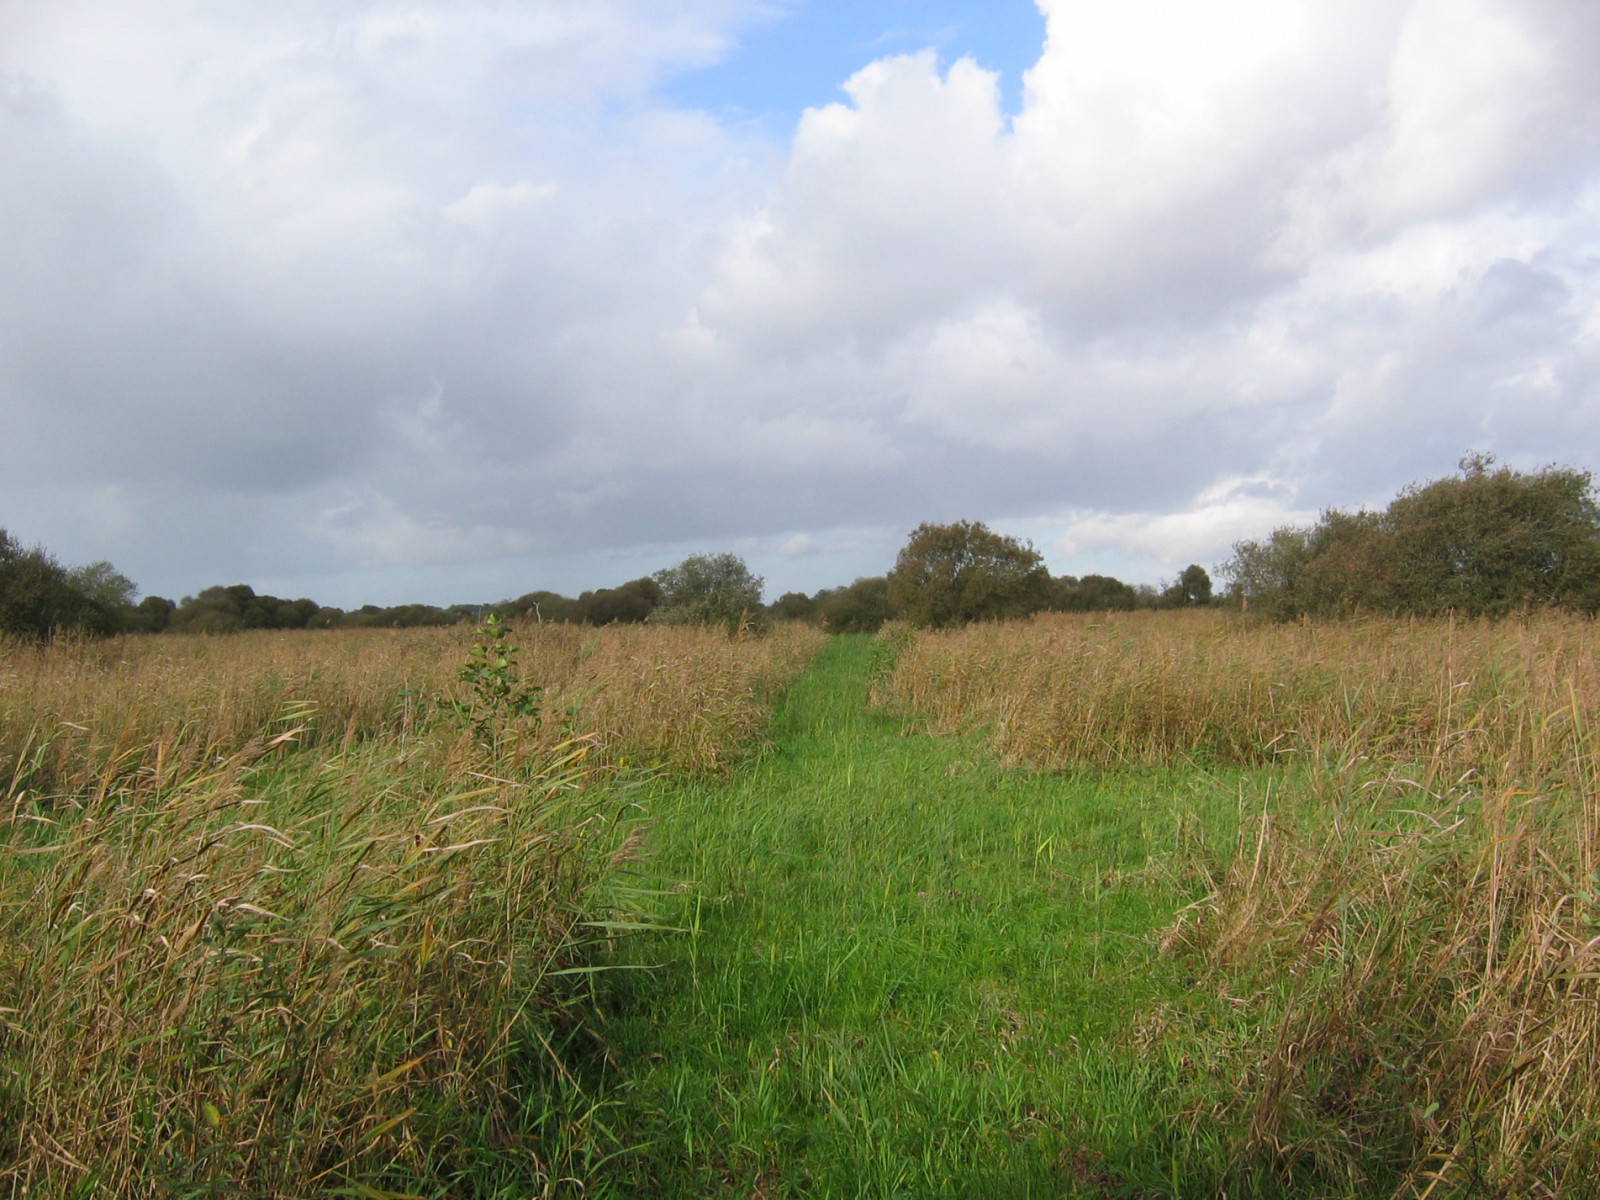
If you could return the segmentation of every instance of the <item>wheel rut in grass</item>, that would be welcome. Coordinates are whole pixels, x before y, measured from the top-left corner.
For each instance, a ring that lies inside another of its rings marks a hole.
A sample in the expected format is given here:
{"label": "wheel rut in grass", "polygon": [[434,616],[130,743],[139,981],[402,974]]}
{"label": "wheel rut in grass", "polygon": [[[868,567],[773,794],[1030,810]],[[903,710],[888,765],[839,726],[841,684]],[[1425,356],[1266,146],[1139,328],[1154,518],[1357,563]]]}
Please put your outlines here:
{"label": "wheel rut in grass", "polygon": [[1105,1180],[1136,1170],[1164,1180],[1175,1156],[1191,1157],[1204,1147],[1165,1144],[1167,1064],[1126,1050],[1130,1017],[1179,989],[1172,967],[1155,954],[1147,935],[1192,897],[1146,865],[1186,819],[1225,818],[1233,803],[1230,787],[1199,773],[1049,777],[1000,769],[978,739],[937,739],[867,706],[876,646],[867,638],[835,637],[786,697],[772,723],[772,750],[726,779],[664,785],[651,802],[652,871],[676,884],[662,916],[686,932],[631,948],[642,959],[671,959],[655,972],[627,972],[606,1037],[622,1073],[607,1120],[619,1145],[619,1195],[1024,1195],[1099,1194]]}

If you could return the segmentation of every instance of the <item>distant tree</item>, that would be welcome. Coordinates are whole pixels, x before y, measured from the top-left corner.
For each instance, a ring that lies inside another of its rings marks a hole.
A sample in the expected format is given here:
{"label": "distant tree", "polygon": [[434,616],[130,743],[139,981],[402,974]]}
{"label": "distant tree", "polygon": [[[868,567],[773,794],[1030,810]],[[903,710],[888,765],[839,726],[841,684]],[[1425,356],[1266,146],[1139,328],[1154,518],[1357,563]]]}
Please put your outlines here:
{"label": "distant tree", "polygon": [[1303,550],[1289,561],[1299,564],[1293,581],[1289,616],[1311,613],[1321,616],[1343,617],[1362,612],[1394,612],[1403,608],[1395,587],[1395,543],[1390,533],[1386,514],[1363,510],[1353,513],[1332,509],[1323,513],[1317,524],[1304,532]]}
{"label": "distant tree", "polygon": [[674,567],[657,572],[653,578],[662,590],[661,604],[652,615],[653,620],[701,624],[721,624],[733,629],[743,622],[765,617],[762,602],[763,579],[751,573],[741,557],[730,553],[690,556]]}
{"label": "distant tree", "polygon": [[807,621],[813,619],[817,610],[817,601],[803,592],[790,592],[782,595],[769,606],[771,615],[777,619]]}
{"label": "distant tree", "polygon": [[1530,475],[1495,465],[1487,455],[1469,455],[1461,464],[1463,475],[1405,489],[1387,510],[1387,524],[1393,540],[1394,588],[1399,607],[1412,612],[1452,610],[1472,615],[1499,616],[1524,607],[1557,606],[1593,613],[1600,609],[1600,514],[1590,473],[1551,467]]}
{"label": "distant tree", "polygon": [[571,609],[571,619],[580,623],[599,626],[615,623],[625,624],[643,622],[661,605],[664,596],[662,585],[655,579],[647,577],[631,581],[615,588],[582,593]]}
{"label": "distant tree", "polygon": [[1552,466],[1531,474],[1496,466],[1488,455],[1470,455],[1461,461],[1461,475],[1406,487],[1383,512],[1327,510],[1313,527],[1282,527],[1263,540],[1240,541],[1223,569],[1231,600],[1276,619],[1383,612],[1425,615],[1452,611],[1471,616],[1501,616],[1520,609],[1553,606],[1589,613],[1600,611],[1600,513],[1590,473]]}
{"label": "distant tree", "polygon": [[946,525],[924,523],[913,532],[887,579],[887,595],[896,614],[915,625],[934,628],[955,626],[979,620],[1019,616],[1039,610],[1048,602],[1049,576],[1042,559],[1030,544],[992,532],[981,522],[958,522]]}
{"label": "distant tree", "polygon": [[369,623],[374,627],[397,628],[443,627],[461,623],[461,615],[433,605],[419,604],[405,604],[382,609],[376,618]]}
{"label": "distant tree", "polygon": [[291,601],[283,600],[277,604],[272,615],[272,628],[305,629],[321,607],[313,600],[303,597]]}
{"label": "distant tree", "polygon": [[1170,608],[1203,607],[1210,604],[1213,596],[1213,585],[1209,573],[1197,564],[1190,564],[1180,575],[1178,579],[1161,593],[1159,601],[1161,607]]}
{"label": "distant tree", "polygon": [[230,587],[215,586],[204,589],[196,596],[182,598],[173,616],[171,626],[175,631],[198,633],[230,633],[244,629],[245,608],[255,600],[254,589],[246,585],[235,585]]}
{"label": "distant tree", "polygon": [[138,592],[137,586],[109,562],[99,561],[88,565],[70,569],[67,573],[68,582],[85,597],[106,609],[113,611],[123,608],[132,608]]}
{"label": "distant tree", "polygon": [[131,607],[123,614],[122,625],[125,632],[134,633],[160,633],[168,628],[176,608],[174,601],[158,596],[147,596],[136,605]]}
{"label": "distant tree", "polygon": [[515,600],[495,607],[506,619],[536,620],[541,623],[559,623],[574,619],[572,614],[577,601],[551,591],[541,590],[524,594]]}
{"label": "distant tree", "polygon": [[317,609],[308,622],[308,627],[392,628],[446,627],[474,619],[474,608],[459,605],[446,608],[423,604],[408,604],[385,607],[368,604],[346,614],[337,609]]}
{"label": "distant tree", "polygon": [[59,633],[76,631],[102,635],[116,632],[118,625],[117,612],[89,597],[73,584],[71,573],[41,547],[26,548],[0,528],[0,632],[46,640]]}
{"label": "distant tree", "polygon": [[197,596],[184,598],[173,615],[170,626],[174,631],[200,633],[227,633],[250,629],[305,629],[322,610],[315,601],[305,598],[290,600],[268,595],[258,595],[248,584],[204,588]]}
{"label": "distant tree", "polygon": [[1228,596],[1246,609],[1279,620],[1292,620],[1303,614],[1302,578],[1310,553],[1311,530],[1286,525],[1275,530],[1263,540],[1247,539],[1234,543],[1233,556],[1219,569],[1227,583]]}
{"label": "distant tree", "polygon": [[815,595],[814,611],[823,626],[829,633],[875,633],[895,614],[889,599],[889,586],[886,577],[867,577],[857,579],[847,587],[821,590]]}
{"label": "distant tree", "polygon": [[1047,593],[1047,606],[1051,611],[1066,612],[1093,612],[1130,611],[1146,606],[1147,600],[1136,587],[1109,576],[1092,574],[1079,578],[1064,575],[1051,580]]}

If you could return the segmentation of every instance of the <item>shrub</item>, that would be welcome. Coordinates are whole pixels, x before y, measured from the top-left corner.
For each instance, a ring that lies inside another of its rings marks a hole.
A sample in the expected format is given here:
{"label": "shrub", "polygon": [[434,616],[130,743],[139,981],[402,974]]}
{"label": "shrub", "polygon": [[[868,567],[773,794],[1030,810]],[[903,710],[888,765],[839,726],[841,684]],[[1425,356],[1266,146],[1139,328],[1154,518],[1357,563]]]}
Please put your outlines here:
{"label": "shrub", "polygon": [[662,592],[661,605],[652,616],[664,623],[716,624],[735,629],[743,623],[763,617],[762,598],[763,579],[751,573],[741,557],[730,553],[690,556],[674,567],[660,571],[654,577]]}
{"label": "shrub", "polygon": [[1445,613],[1497,617],[1522,609],[1559,607],[1591,614],[1600,609],[1600,514],[1590,473],[1552,466],[1531,474],[1493,465],[1492,457],[1475,455],[1463,459],[1460,476],[1407,487],[1383,512],[1329,510],[1310,528],[1283,527],[1260,541],[1241,541],[1223,570],[1232,599],[1276,619],[1378,612],[1418,615]]}
{"label": "shrub", "polygon": [[816,614],[826,629],[833,633],[877,633],[894,614],[889,600],[888,581],[883,577],[858,578],[847,587],[818,591],[815,603]]}
{"label": "shrub", "polygon": [[1112,577],[1092,574],[1079,578],[1064,576],[1051,580],[1047,593],[1047,609],[1059,612],[1095,612],[1132,611],[1145,605],[1145,598],[1137,588]]}
{"label": "shrub", "polygon": [[992,532],[981,522],[962,522],[947,525],[921,524],[900,552],[887,580],[887,595],[896,615],[915,626],[943,628],[980,620],[1019,616],[1044,608],[1048,600],[1049,577],[1041,556],[1029,544]]}
{"label": "shrub", "polygon": [[813,620],[817,614],[817,600],[802,592],[790,592],[782,595],[770,607],[771,615],[778,619],[793,620]]}
{"label": "shrub", "polygon": [[654,579],[646,577],[631,581],[615,588],[582,593],[570,610],[570,619],[579,623],[600,626],[616,623],[624,624],[644,622],[662,603],[664,593],[660,584]]}
{"label": "shrub", "polygon": [[175,631],[206,633],[226,633],[249,629],[305,629],[322,609],[311,599],[288,600],[269,595],[259,595],[247,584],[205,588],[198,596],[185,598],[172,616],[170,624]]}
{"label": "shrub", "polygon": [[525,594],[516,599],[496,606],[505,619],[529,618],[541,623],[558,623],[574,619],[573,612],[576,602],[571,598],[546,590],[540,590]]}
{"label": "shrub", "polygon": [[[116,607],[84,593],[74,580],[74,575],[41,547],[26,549],[0,527],[0,632],[44,641],[61,632],[80,631],[103,636],[115,632],[119,623]],[[99,567],[111,568],[107,563],[83,570],[97,572]]]}

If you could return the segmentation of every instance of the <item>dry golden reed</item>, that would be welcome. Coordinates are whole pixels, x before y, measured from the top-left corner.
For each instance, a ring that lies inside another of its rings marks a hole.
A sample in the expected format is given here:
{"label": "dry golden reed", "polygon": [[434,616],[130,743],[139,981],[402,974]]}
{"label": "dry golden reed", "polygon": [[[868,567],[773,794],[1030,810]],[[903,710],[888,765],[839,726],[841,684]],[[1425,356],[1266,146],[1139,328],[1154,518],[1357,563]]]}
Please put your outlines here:
{"label": "dry golden reed", "polygon": [[520,631],[525,677],[546,681],[544,722],[546,739],[574,728],[595,733],[608,760],[630,755],[677,770],[700,771],[724,769],[759,738],[770,716],[773,701],[819,652],[824,636],[810,625],[783,622],[765,635],[731,637],[716,627],[617,625],[597,630],[562,625],[524,626]]}
{"label": "dry golden reed", "polygon": [[[405,743],[449,716],[451,702],[467,698],[458,672],[476,635],[470,628],[441,629],[255,632],[219,637],[136,637],[47,645],[0,640],[0,765],[34,777],[79,783],[101,772],[141,764],[156,748],[201,759],[236,753],[255,738],[296,727],[300,746],[382,739]],[[806,626],[788,624],[764,638],[732,639],[717,630],[688,627],[614,626],[598,630],[558,625],[523,625],[514,631],[523,679],[543,687],[544,726],[529,736],[544,747],[580,731],[594,735],[604,755],[635,757],[681,770],[717,769],[744,751],[764,726],[770,701],[816,652],[820,636]]]}
{"label": "dry golden reed", "polygon": [[[151,769],[77,795],[10,795],[0,885],[0,1176],[19,1195],[161,1196],[209,1191],[276,1197],[323,1193],[340,1185],[436,1182],[472,1165],[461,1131],[486,1124],[508,1137],[536,1074],[520,1062],[554,1035],[566,999],[561,972],[582,964],[582,922],[617,855],[625,853],[575,754],[503,783],[463,770],[429,773],[371,746],[280,764],[283,746],[196,770]],[[551,1134],[527,1141],[546,1175],[558,1174],[572,1148]]]}
{"label": "dry golden reed", "polygon": [[477,1172],[531,1196],[569,1192],[610,1151],[565,1063],[610,907],[630,908],[615,874],[638,840],[621,819],[632,798],[624,758],[686,771],[720,768],[758,741],[776,695],[817,649],[818,636],[794,627],[759,640],[694,629],[517,629],[521,677],[543,686],[544,711],[486,747],[458,707],[475,699],[458,675],[475,635],[467,630],[262,634],[0,647],[0,1179],[16,1196],[442,1194]]}
{"label": "dry golden reed", "polygon": [[1236,1129],[1239,1172],[1299,1195],[1590,1197],[1600,1190],[1600,808],[1594,725],[1600,714],[1600,627],[1585,619],[1551,614],[1495,624],[1380,620],[1312,625],[1256,625],[1216,613],[1048,618],[942,634],[900,635],[901,653],[878,695],[949,730],[988,730],[1008,759],[1043,767],[1214,764],[1283,767],[1251,777],[1257,811],[1220,876],[1195,852],[1165,865],[1197,880],[1203,895],[1166,933],[1166,949],[1186,956],[1239,1017],[1236,1025],[1167,1014],[1182,1056],[1214,1065],[1210,1092],[1198,1084],[1190,1115],[1199,1127]]}
{"label": "dry golden reed", "polygon": [[1332,767],[1358,759],[1427,763],[1445,771],[1509,759],[1536,771],[1535,756],[1548,761],[1564,738],[1600,714],[1600,632],[1588,619],[1553,615],[1522,622],[1372,621],[1284,625],[1251,622],[1210,612],[1040,616],[1026,622],[974,625],[960,631],[911,635],[876,693],[879,701],[931,719],[940,732],[987,730],[1008,761],[1053,769],[1092,765],[1163,765],[1190,760],[1246,765],[1289,759]]}
{"label": "dry golden reed", "polygon": [[1228,1084],[1226,1099],[1195,1111],[1202,1121],[1220,1117],[1241,1128],[1240,1161],[1267,1163],[1300,1194],[1323,1194],[1310,1181],[1344,1180],[1360,1195],[1593,1197],[1600,1188],[1600,900],[1596,893],[1593,845],[1597,792],[1590,750],[1579,761],[1567,763],[1560,787],[1528,790],[1482,774],[1432,794],[1401,778],[1351,782],[1341,797],[1329,784],[1293,786],[1250,829],[1219,886],[1180,918],[1165,936],[1167,949],[1190,956],[1215,989],[1246,1001],[1256,1023],[1253,1038],[1228,1042],[1217,1066]]}

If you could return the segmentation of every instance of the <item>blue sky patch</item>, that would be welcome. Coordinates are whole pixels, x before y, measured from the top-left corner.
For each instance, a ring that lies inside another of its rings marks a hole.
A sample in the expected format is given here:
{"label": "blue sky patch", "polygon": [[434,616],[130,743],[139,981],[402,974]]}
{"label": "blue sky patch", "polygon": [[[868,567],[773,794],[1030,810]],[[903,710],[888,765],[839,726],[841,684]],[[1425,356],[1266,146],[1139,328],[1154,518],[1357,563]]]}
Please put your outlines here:
{"label": "blue sky patch", "polygon": [[1045,19],[1032,0],[851,0],[795,0],[745,30],[737,47],[720,63],[672,77],[661,88],[664,99],[677,106],[707,110],[734,121],[794,123],[805,108],[843,100],[842,84],[859,69],[878,58],[936,48],[942,68],[966,55],[983,67],[999,71],[1003,101],[1009,114],[1020,110],[1023,72],[1038,60],[1045,36]]}

